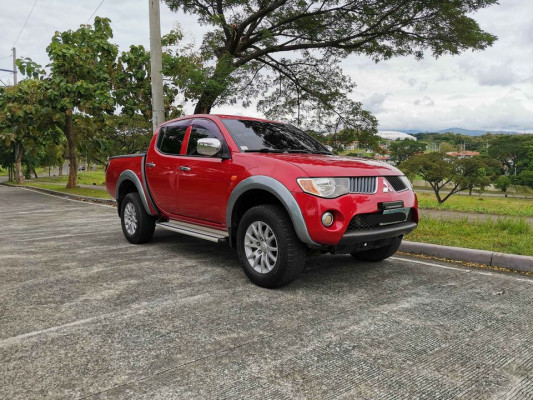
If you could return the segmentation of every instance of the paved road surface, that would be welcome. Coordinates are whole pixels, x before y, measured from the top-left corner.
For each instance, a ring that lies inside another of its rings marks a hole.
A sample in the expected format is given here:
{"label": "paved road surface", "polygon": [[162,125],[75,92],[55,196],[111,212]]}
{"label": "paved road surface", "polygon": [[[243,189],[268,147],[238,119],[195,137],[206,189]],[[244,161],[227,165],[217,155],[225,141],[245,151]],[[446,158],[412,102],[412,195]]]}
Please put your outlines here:
{"label": "paved road surface", "polygon": [[533,279],[524,276],[468,269],[449,264],[397,257],[378,264],[356,263],[348,256],[324,256],[310,259],[302,278],[281,290],[265,290],[251,284],[242,273],[233,251],[223,246],[159,230],[152,243],[142,246],[129,245],[123,238],[114,208],[60,199],[27,190],[0,186],[0,399],[200,399],[204,398],[277,399],[285,398],[402,399],[422,398],[433,399],[533,399]]}

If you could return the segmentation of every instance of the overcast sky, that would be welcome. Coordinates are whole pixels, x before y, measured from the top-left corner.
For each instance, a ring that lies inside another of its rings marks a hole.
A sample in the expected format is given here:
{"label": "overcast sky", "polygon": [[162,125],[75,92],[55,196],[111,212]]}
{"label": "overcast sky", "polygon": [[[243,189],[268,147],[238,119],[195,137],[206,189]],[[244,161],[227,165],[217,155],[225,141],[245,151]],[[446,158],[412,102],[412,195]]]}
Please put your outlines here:
{"label": "overcast sky", "polygon": [[[403,129],[437,130],[454,127],[472,129],[533,131],[533,17],[533,0],[501,0],[501,4],[479,12],[475,16],[481,27],[499,38],[495,45],[483,52],[468,52],[456,57],[429,58],[419,61],[409,58],[399,58],[376,64],[363,57],[350,57],[343,63],[345,71],[358,84],[352,96],[375,114],[382,130]],[[148,0],[87,0],[83,1],[63,0],[19,0],[15,2],[4,1],[0,17],[1,38],[0,45],[0,68],[11,69],[11,49],[15,43],[18,57],[30,57],[39,63],[47,64],[45,49],[55,31],[75,29],[86,22],[101,3],[95,15],[109,17],[114,31],[114,42],[124,50],[131,44],[141,44],[149,48],[148,15]],[[175,14],[161,4],[161,33],[166,33],[179,22],[188,41],[200,44],[202,30],[192,17]],[[221,106],[211,112],[261,116],[254,108],[244,109],[237,107]],[[0,71],[0,78],[5,85],[12,82],[11,74]],[[34,8],[25,28],[21,30],[34,4]],[[192,106],[185,110],[191,114]]]}

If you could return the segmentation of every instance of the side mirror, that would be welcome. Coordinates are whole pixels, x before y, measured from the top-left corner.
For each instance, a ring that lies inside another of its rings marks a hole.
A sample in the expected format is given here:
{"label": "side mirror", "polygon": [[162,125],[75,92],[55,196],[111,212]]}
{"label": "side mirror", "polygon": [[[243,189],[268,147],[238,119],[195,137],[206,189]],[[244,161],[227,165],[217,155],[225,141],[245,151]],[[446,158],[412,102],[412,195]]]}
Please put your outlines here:
{"label": "side mirror", "polygon": [[333,152],[333,147],[329,145],[324,145],[324,146],[328,151]]}
{"label": "side mirror", "polygon": [[201,155],[208,156],[213,156],[217,154],[221,149],[222,145],[219,139],[213,138],[206,138],[197,140],[197,153]]}

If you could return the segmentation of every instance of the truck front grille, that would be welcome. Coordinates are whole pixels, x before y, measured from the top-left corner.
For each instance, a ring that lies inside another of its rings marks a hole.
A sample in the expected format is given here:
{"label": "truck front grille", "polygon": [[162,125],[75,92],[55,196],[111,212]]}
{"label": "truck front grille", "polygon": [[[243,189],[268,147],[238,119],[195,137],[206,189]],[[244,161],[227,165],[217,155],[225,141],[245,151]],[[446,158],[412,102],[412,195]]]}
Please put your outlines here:
{"label": "truck front grille", "polygon": [[398,192],[403,191],[407,189],[407,187],[403,180],[398,176],[386,176],[385,178],[390,184],[396,192]]}
{"label": "truck front grille", "polygon": [[377,177],[350,177],[350,193],[375,193],[377,186]]}
{"label": "truck front grille", "polygon": [[372,213],[362,214],[355,215],[350,222],[348,226],[347,231],[363,231],[377,229],[383,226],[387,226],[390,224],[406,222],[412,221],[412,211],[410,210],[407,216],[406,220],[399,220],[395,222],[391,222],[390,219],[393,214]]}

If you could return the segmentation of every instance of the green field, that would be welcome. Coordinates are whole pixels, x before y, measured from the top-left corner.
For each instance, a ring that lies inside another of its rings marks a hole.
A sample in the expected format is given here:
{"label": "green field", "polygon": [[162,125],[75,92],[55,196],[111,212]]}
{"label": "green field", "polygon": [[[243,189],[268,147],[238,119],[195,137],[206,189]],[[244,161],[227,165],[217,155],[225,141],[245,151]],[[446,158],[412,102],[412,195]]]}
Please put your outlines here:
{"label": "green field", "polygon": [[450,246],[469,248],[523,255],[533,256],[533,230],[523,218],[503,218],[482,220],[441,220],[423,216],[420,221],[417,229],[406,236],[406,240]]}
{"label": "green field", "polygon": [[453,195],[443,204],[439,205],[433,193],[421,193],[417,193],[420,208],[426,209],[445,210],[467,212],[471,212],[500,215],[504,216],[533,217],[533,199],[525,199],[498,197],[481,197],[475,196]]}
{"label": "green field", "polygon": [[[98,185],[105,185],[105,172],[103,168],[95,171],[89,172],[78,172],[78,184],[82,184],[91,185],[95,184]],[[62,176],[56,176],[48,177],[47,173],[42,175],[38,173],[41,177],[37,179],[32,179],[31,182],[42,182],[67,183],[68,179],[68,171],[63,171],[66,173]]]}
{"label": "green field", "polygon": [[26,183],[28,182],[16,186],[22,186],[35,187],[45,189],[53,190],[58,192],[72,194],[82,196],[99,198],[106,199],[111,199],[111,198],[106,190],[96,189],[82,188],[78,188],[66,189],[64,184],[60,183]]}

